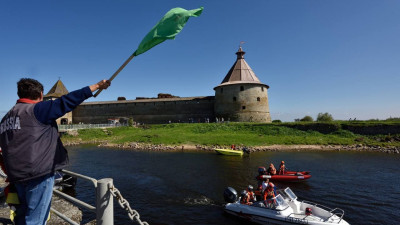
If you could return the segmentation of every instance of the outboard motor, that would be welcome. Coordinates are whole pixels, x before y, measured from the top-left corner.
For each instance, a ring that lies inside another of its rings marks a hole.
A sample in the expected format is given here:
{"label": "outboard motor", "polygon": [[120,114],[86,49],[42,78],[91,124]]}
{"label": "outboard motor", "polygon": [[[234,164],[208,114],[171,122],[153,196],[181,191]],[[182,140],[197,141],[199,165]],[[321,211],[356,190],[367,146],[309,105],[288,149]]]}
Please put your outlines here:
{"label": "outboard motor", "polygon": [[266,168],[264,167],[259,167],[258,169],[258,173],[261,177],[261,175],[266,175]]}
{"label": "outboard motor", "polygon": [[235,189],[231,187],[227,187],[224,191],[224,200],[229,203],[234,203],[237,199],[237,193]]}

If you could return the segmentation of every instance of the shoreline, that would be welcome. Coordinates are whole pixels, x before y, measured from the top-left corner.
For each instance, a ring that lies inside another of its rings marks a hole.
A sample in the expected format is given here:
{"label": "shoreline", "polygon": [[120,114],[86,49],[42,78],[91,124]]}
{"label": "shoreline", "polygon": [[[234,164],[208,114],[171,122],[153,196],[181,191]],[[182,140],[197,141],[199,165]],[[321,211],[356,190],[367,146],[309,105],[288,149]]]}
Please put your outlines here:
{"label": "shoreline", "polygon": [[[387,147],[375,146],[370,146],[359,144],[354,145],[280,145],[258,146],[252,146],[247,148],[250,153],[254,152],[277,151],[362,151],[387,153],[400,154],[400,147],[391,146]],[[201,145],[187,144],[175,145],[153,144],[141,143],[137,142],[133,142],[121,144],[117,144],[105,142],[84,142],[81,141],[77,142],[65,142],[64,145],[67,146],[74,146],[79,145],[90,144],[97,145],[97,147],[103,147],[124,149],[131,150],[159,151],[181,151],[185,150],[194,151],[214,151],[215,148],[230,148],[230,146],[223,146],[215,145],[211,146]],[[236,146],[241,150],[244,146]]]}

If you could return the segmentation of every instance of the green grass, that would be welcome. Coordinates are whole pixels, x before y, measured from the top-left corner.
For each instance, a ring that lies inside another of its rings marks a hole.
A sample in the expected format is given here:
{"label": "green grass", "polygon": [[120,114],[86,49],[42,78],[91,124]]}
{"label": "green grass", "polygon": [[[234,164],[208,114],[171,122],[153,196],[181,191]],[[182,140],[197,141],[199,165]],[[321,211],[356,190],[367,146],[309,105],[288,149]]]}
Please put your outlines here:
{"label": "green grass", "polygon": [[[261,146],[277,144],[282,145],[292,145],[296,144],[315,145],[345,145],[360,144],[382,146],[400,146],[400,135],[361,135],[340,128],[346,124],[353,124],[352,122],[340,121],[332,124],[304,123],[289,123],[269,124],[243,123],[177,124],[149,125],[137,128],[133,127],[124,127],[104,129],[84,129],[78,131],[79,135],[74,137],[69,135],[63,135],[62,139],[65,141],[86,142],[100,142],[105,141],[111,143],[120,144],[132,142],[137,142],[155,144],[177,145],[186,144],[217,145],[226,145],[228,146],[232,144],[250,146]],[[374,120],[373,122],[357,123],[357,126],[373,126],[377,124]],[[323,133],[319,132],[322,126]]]}

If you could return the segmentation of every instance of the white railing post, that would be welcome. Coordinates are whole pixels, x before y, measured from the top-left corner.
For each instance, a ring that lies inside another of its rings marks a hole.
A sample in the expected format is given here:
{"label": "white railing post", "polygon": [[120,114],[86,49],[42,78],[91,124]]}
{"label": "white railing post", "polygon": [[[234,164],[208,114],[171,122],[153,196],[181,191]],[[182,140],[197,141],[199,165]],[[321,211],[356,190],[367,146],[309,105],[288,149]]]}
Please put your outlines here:
{"label": "white railing post", "polygon": [[103,178],[105,179],[98,180],[97,184],[96,199],[96,215],[97,225],[112,225],[114,224],[113,201],[113,197],[111,193],[110,189],[113,185],[113,179],[109,178]]}

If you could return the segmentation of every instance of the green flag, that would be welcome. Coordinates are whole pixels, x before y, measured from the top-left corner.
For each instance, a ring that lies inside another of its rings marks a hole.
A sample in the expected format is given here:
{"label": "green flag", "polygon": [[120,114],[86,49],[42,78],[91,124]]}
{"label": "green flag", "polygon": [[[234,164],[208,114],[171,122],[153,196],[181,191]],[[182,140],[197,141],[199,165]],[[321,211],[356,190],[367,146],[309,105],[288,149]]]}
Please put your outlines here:
{"label": "green flag", "polygon": [[175,39],[175,37],[183,28],[186,23],[190,17],[197,17],[201,15],[203,7],[199,7],[201,8],[190,10],[186,10],[182,8],[174,8],[167,12],[164,16],[152,29],[144,38],[139,45],[137,49],[132,55],[136,56],[145,52],[157,45],[168,39]]}

